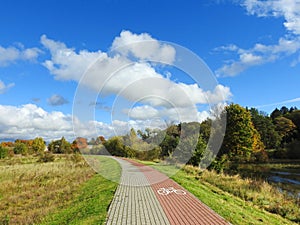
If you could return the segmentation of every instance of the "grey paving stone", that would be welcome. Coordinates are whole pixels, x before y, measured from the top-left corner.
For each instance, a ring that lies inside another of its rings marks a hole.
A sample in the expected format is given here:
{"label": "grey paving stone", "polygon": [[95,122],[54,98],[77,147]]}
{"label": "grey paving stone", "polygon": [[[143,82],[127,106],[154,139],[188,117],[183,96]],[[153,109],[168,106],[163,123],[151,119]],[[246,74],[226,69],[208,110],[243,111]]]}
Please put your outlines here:
{"label": "grey paving stone", "polygon": [[110,206],[106,223],[108,225],[154,225],[152,224],[170,225],[170,224],[165,214],[152,189],[148,181],[143,172],[140,171],[138,167],[134,166],[130,163],[121,159],[113,158],[119,162],[122,168],[122,172],[120,184],[117,189],[113,200]]}

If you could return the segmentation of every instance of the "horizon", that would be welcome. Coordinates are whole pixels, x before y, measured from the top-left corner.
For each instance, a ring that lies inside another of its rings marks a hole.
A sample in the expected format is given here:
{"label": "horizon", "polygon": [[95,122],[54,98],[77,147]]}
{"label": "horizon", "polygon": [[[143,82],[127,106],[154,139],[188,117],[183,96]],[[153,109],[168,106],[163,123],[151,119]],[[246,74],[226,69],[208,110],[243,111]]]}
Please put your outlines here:
{"label": "horizon", "polygon": [[[92,1],[86,4],[78,0],[71,3],[63,1],[58,4],[48,1],[43,3],[13,1],[1,3],[3,12],[0,16],[2,29],[0,39],[0,139],[31,139],[39,136],[51,141],[63,136],[69,140],[76,136],[82,136],[88,138],[128,132],[130,128],[143,129],[147,127],[162,128],[166,126],[165,121],[187,122],[192,121],[201,122],[209,116],[209,112],[214,106],[221,107],[230,101],[245,107],[256,108],[269,114],[275,109],[283,106],[300,108],[299,84],[300,60],[300,3],[296,1],[285,2],[281,1],[193,1],[187,4],[177,1],[135,1],[128,3],[124,1]],[[189,60],[194,53],[198,58],[202,76],[196,77],[179,67],[181,58]],[[97,73],[93,73],[93,68],[98,68]],[[140,46],[136,43],[148,43]],[[182,49],[186,49],[185,56]]]}

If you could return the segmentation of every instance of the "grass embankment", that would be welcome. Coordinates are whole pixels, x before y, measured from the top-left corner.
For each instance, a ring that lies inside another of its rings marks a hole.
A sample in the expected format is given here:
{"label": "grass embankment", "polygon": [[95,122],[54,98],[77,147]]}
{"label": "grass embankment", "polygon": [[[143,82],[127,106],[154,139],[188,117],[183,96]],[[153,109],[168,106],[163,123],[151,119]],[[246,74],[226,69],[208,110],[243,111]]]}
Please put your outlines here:
{"label": "grass embankment", "polygon": [[[116,183],[107,180],[100,175],[96,174],[84,161],[72,156],[56,156],[55,162],[39,163],[37,157],[17,157],[0,161],[0,224],[100,224],[104,222],[107,212],[107,208],[112,198],[117,185]],[[115,160],[97,157],[98,163],[104,166],[119,167]],[[119,176],[119,174],[114,175]]]}
{"label": "grass embankment", "polygon": [[166,165],[149,162],[142,162],[151,166],[168,175],[172,175],[171,178],[188,190],[203,202],[227,220],[233,224],[254,224],[252,225],[261,224],[276,224],[280,225],[287,224],[293,224],[300,221],[300,215],[299,206],[294,199],[289,198],[267,183],[248,179],[243,179],[238,176],[231,176],[223,174],[216,174],[215,172],[207,171],[201,171],[197,168],[189,166],[185,166],[183,169],[179,170],[173,166]]}
{"label": "grass embankment", "polygon": [[300,180],[300,160],[284,160],[280,161],[276,160],[277,161],[270,161],[269,163],[245,164],[238,164],[237,169],[238,173],[244,178],[249,178],[261,180],[269,180],[272,185],[283,190],[291,195],[294,195],[300,203],[300,190],[299,186]]}

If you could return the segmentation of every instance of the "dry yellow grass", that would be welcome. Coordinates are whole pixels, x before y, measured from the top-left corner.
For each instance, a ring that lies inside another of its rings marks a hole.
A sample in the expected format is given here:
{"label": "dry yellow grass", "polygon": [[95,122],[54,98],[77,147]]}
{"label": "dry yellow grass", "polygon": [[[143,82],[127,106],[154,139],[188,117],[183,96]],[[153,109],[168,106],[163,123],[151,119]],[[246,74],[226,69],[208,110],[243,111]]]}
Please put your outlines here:
{"label": "dry yellow grass", "polygon": [[271,185],[267,182],[259,179],[242,178],[238,175],[219,174],[213,171],[204,170],[202,171],[198,168],[190,166],[185,166],[184,169],[188,174],[191,174],[201,181],[202,183],[206,182],[240,198],[248,202],[250,202],[254,205],[269,212],[281,215],[283,217],[295,222],[300,222],[300,210],[299,203],[296,198],[280,191],[275,187]]}
{"label": "dry yellow grass", "polygon": [[45,216],[59,207],[65,205],[73,199],[77,189],[79,188],[82,183],[86,181],[94,175],[94,171],[82,162],[72,162],[69,157],[61,157],[54,162],[42,163],[38,163],[33,158],[30,162],[20,160],[16,163],[12,165],[11,161],[2,161],[0,164],[0,224],[30,224],[35,223]]}

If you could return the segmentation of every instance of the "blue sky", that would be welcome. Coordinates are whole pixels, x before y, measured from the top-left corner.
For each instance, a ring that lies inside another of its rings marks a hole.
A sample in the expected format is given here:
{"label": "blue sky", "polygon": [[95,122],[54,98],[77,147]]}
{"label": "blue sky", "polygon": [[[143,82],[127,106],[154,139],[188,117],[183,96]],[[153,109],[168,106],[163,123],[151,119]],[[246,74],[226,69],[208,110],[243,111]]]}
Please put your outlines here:
{"label": "blue sky", "polygon": [[[48,140],[65,136],[69,139],[79,136],[111,135],[121,133],[132,127],[143,129],[147,126],[156,127],[163,127],[162,120],[187,121],[196,119],[200,121],[209,115],[209,105],[222,105],[226,102],[233,102],[250,107],[256,107],[269,113],[275,108],[283,105],[300,107],[299,83],[300,79],[300,2],[296,0],[285,1],[281,0],[260,1],[254,0],[237,1],[171,1],[141,0],[126,1],[122,0],[88,1],[11,1],[0,2],[0,139],[31,138],[41,136]],[[178,55],[172,46],[159,41],[169,42],[185,47],[202,58],[217,79],[216,88],[211,90],[204,90],[202,84],[198,84],[187,74],[171,66],[160,66],[156,64],[144,62],[144,60],[162,58],[172,64]],[[80,89],[82,76],[92,66],[110,71],[129,62],[134,64],[124,69],[108,82],[104,83],[106,78],[104,72],[87,76],[85,86],[87,92],[93,92],[89,98],[86,92],[86,106],[79,108],[85,112],[73,112],[73,103],[77,104],[76,90]],[[150,41],[156,45],[147,51],[131,45],[136,42]],[[117,50],[118,59],[109,54],[111,49],[123,45],[124,49]],[[148,89],[155,90],[154,94],[161,98],[144,98]],[[171,88],[186,91],[178,97],[170,92]],[[196,112],[191,113],[191,106],[182,105],[184,101],[194,103]],[[170,102],[178,105],[180,109],[170,106]],[[136,86],[130,84],[144,79]],[[100,57],[99,65],[92,64]],[[130,58],[130,54],[135,56],[135,62]],[[72,132],[74,123],[76,133]],[[99,94],[100,86],[104,89]]]}

